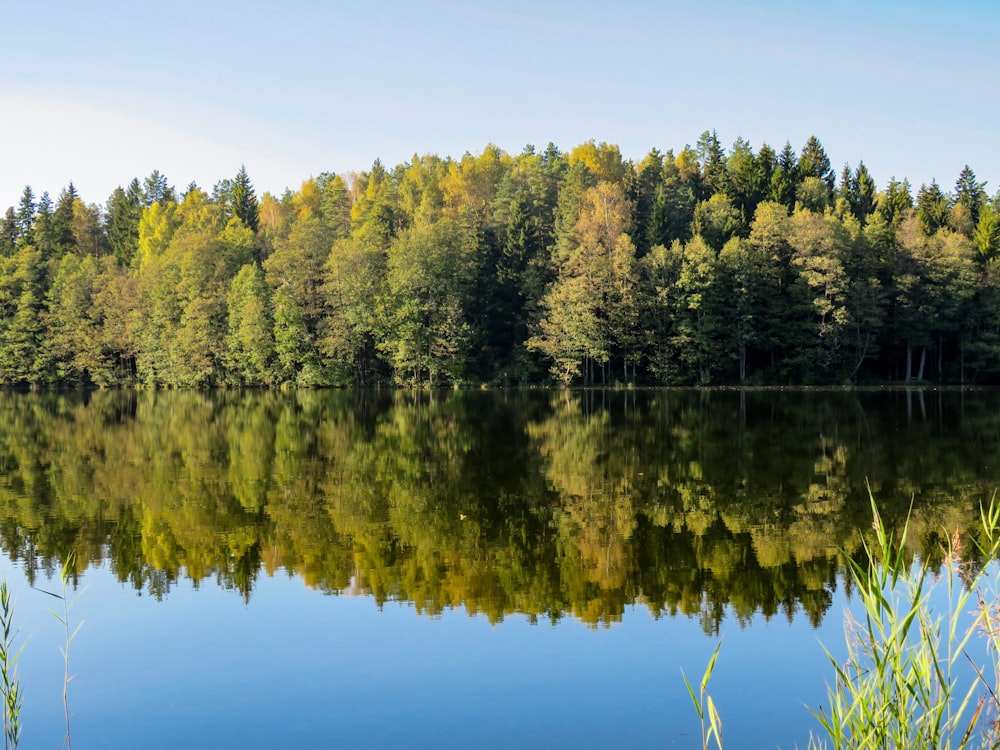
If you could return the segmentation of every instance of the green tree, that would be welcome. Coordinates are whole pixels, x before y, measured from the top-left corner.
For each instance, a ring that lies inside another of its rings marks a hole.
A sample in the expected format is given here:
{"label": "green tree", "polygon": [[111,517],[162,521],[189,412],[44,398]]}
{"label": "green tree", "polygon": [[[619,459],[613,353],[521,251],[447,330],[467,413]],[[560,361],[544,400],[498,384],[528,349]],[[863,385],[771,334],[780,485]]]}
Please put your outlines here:
{"label": "green tree", "polygon": [[798,160],[797,168],[799,177],[803,179],[810,177],[820,178],[831,192],[834,188],[835,176],[828,157],[819,139],[814,136],[810,136],[803,148]]}
{"label": "green tree", "polygon": [[764,144],[759,155],[755,156],[749,142],[739,137],[734,144],[726,161],[727,176],[725,181],[727,193],[733,205],[740,210],[743,225],[747,225],[752,217],[757,205],[767,197],[775,165],[776,156],[771,148]]}
{"label": "green tree", "polygon": [[901,182],[892,177],[884,191],[878,194],[876,204],[876,209],[886,222],[895,225],[899,223],[913,206],[913,200],[911,194],[909,181],[905,180]]}
{"label": "green tree", "polygon": [[726,243],[719,255],[717,268],[719,291],[722,298],[730,302],[723,307],[722,340],[737,363],[737,376],[740,383],[746,382],[751,373],[753,352],[765,339],[764,320],[761,314],[766,307],[769,288],[768,266],[759,244],[753,244],[745,239],[734,237]]}
{"label": "green tree", "polygon": [[94,256],[88,255],[82,259],[71,252],[60,259],[47,300],[47,334],[43,343],[47,350],[46,358],[52,368],[52,376],[57,383],[79,385],[91,381],[91,369],[100,361],[99,350],[95,350],[99,337],[92,297],[95,283],[100,267]]}
{"label": "green tree", "polygon": [[[329,312],[323,286],[325,279],[324,267],[331,250],[331,240],[319,217],[306,210],[292,221],[287,237],[275,240],[273,253],[262,263],[267,283],[276,296],[279,289],[284,289],[282,300],[274,295],[275,325],[275,341],[284,336],[293,336],[291,332],[279,333],[277,327],[287,322],[293,325],[294,335],[301,334],[300,327],[304,327],[302,339],[294,343],[294,352],[305,346],[307,353],[291,358],[286,357],[284,366],[294,362],[309,366],[310,373],[307,379],[312,384],[317,384],[323,379],[318,368],[321,359],[317,344],[323,322]],[[283,381],[295,382],[299,375],[284,370],[282,376]],[[359,231],[366,237],[376,237],[363,228]],[[287,316],[279,315],[279,301]]]}
{"label": "green tree", "polygon": [[112,253],[119,263],[128,266],[138,249],[139,237],[139,223],[142,216],[142,192],[138,179],[133,179],[126,189],[116,188],[108,199],[104,225],[107,237]]}
{"label": "green tree", "polygon": [[994,204],[987,203],[980,209],[978,222],[972,236],[972,243],[982,261],[987,262],[996,259],[1000,244],[1000,214]]}
{"label": "green tree", "polygon": [[874,211],[876,204],[876,190],[875,183],[863,161],[862,161],[850,176],[845,196],[847,200],[853,215],[863,224],[867,221],[869,215]]}
{"label": "green tree", "polygon": [[0,218],[0,256],[5,257],[9,257],[14,253],[18,240],[18,221],[13,207],[9,207],[2,218]]}
{"label": "green tree", "polygon": [[33,246],[27,244],[9,258],[0,260],[0,383],[10,386],[39,385],[46,379],[48,369],[44,344],[44,308],[47,268],[41,252]]}
{"label": "green tree", "polygon": [[969,223],[973,227],[977,224],[980,211],[986,202],[985,182],[979,182],[974,172],[969,166],[965,165],[956,181],[955,190],[955,205],[964,208],[969,217]]}
{"label": "green tree", "polygon": [[[566,241],[565,254],[556,279],[548,293],[539,332],[529,340],[529,346],[555,361],[552,373],[565,383],[581,373],[587,383],[595,382],[594,363],[601,366],[601,382],[607,382],[606,366],[616,352],[621,358],[625,378],[630,359],[634,368],[639,350],[636,252],[628,233],[632,207],[620,186],[604,181],[584,193],[575,226]],[[589,331],[584,331],[569,319],[576,307],[582,319],[588,321]],[[583,333],[584,339],[575,341],[569,337]]]}
{"label": "green tree", "polygon": [[790,143],[786,141],[786,143],[777,159],[776,167],[772,173],[769,196],[770,200],[782,204],[790,211],[794,206],[796,190],[800,181],[798,159]]}
{"label": "green tree", "polygon": [[375,373],[376,363],[376,344],[380,330],[377,312],[382,286],[386,276],[387,253],[365,240],[351,237],[339,240],[335,243],[324,266],[322,291],[329,311],[322,319],[319,330],[319,349],[335,374],[344,382],[351,380],[364,386]]}
{"label": "green tree", "polygon": [[53,248],[54,257],[60,257],[63,253],[76,251],[77,241],[73,231],[74,219],[77,204],[80,200],[72,181],[59,195],[52,217]]}
{"label": "green tree", "polygon": [[717,254],[700,236],[696,235],[683,246],[676,242],[671,251],[681,253],[680,268],[676,284],[674,334],[670,342],[676,359],[681,364],[681,381],[705,385],[712,383],[722,361],[719,350],[721,321],[717,277]]}
{"label": "green tree", "polygon": [[698,204],[695,210],[691,228],[694,235],[701,236],[710,247],[717,251],[731,238],[744,233],[745,228],[740,211],[732,205],[727,195],[723,193],[714,193],[711,198]]}
{"label": "green tree", "polygon": [[21,245],[33,244],[34,240],[33,235],[33,231],[37,208],[34,194],[30,186],[25,186],[18,204],[16,215],[16,236]]}
{"label": "green tree", "polygon": [[228,327],[225,364],[230,377],[238,384],[253,387],[268,385],[271,381],[274,350],[274,327],[269,307],[270,297],[262,270],[256,263],[248,263],[242,266],[230,283],[226,298]]}
{"label": "green tree", "polygon": [[177,199],[173,188],[169,186],[166,176],[161,174],[158,170],[154,170],[150,175],[145,178],[142,187],[142,204],[147,208],[153,204],[159,202],[176,202]]}
{"label": "green tree", "polygon": [[233,215],[242,221],[255,235],[259,227],[259,204],[245,166],[241,165],[240,169],[232,184],[229,207]]}
{"label": "green tree", "polygon": [[933,234],[938,230],[948,226],[950,207],[948,196],[942,191],[936,181],[932,180],[930,186],[921,185],[916,198],[917,214],[925,233],[929,235]]}
{"label": "green tree", "polygon": [[654,193],[647,232],[649,245],[669,247],[674,240],[683,240],[691,237],[691,227],[697,202],[698,181],[696,172],[682,169],[677,165],[679,161],[683,164],[685,160],[680,157],[675,158],[669,150],[664,157],[662,178]]}
{"label": "green tree", "polygon": [[824,216],[808,210],[797,209],[791,219],[789,241],[793,254],[792,262],[806,286],[812,314],[810,347],[799,352],[801,356],[809,357],[809,361],[801,367],[806,377],[830,378],[836,371],[849,317],[847,305],[848,293],[848,280],[841,260],[851,242],[839,220],[831,215]]}
{"label": "green tree", "polygon": [[467,368],[470,333],[468,314],[476,266],[472,253],[475,247],[468,230],[455,220],[443,218],[431,225],[415,227],[401,234],[389,249],[385,293],[381,307],[385,333],[378,345],[388,358],[400,382],[435,385],[441,381],[462,381]]}
{"label": "green tree", "polygon": [[707,200],[716,194],[726,192],[727,167],[725,153],[715,129],[702,133],[695,147],[701,172],[701,181],[702,191],[700,196],[702,200]]}
{"label": "green tree", "polygon": [[282,284],[273,292],[274,326],[274,345],[277,362],[276,374],[279,382],[309,387],[323,384],[324,378],[319,366],[316,349],[302,308],[288,284]]}
{"label": "green tree", "polygon": [[319,187],[321,192],[320,206],[321,220],[333,241],[348,237],[351,225],[351,196],[346,182],[342,176],[323,173],[318,180]]}

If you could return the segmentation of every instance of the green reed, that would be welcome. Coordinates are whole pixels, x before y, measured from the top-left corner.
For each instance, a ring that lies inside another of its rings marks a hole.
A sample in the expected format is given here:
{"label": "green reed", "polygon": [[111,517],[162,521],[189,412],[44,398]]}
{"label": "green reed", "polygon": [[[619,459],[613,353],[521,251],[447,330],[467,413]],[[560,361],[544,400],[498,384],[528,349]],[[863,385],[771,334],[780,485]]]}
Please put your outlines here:
{"label": "green reed", "polygon": [[[809,750],[832,747],[836,750],[864,750],[1000,748],[1000,702],[996,690],[1000,673],[1000,593],[997,568],[993,563],[1000,548],[1000,507],[994,501],[981,510],[982,540],[977,544],[986,564],[977,570],[963,561],[961,542],[956,534],[947,545],[943,574],[935,576],[924,562],[908,563],[905,553],[908,521],[897,536],[887,530],[872,498],[873,527],[872,539],[864,539],[862,561],[850,560],[849,569],[861,607],[861,615],[845,615],[846,656],[842,661],[826,651],[835,676],[828,690],[827,706],[812,711],[822,730],[809,738]],[[721,724],[706,687],[718,654],[717,648],[702,679],[700,701],[684,678],[702,724],[702,745],[705,750],[711,738],[721,750]],[[977,633],[986,637],[991,669],[986,670],[969,656],[966,646]],[[932,604],[932,594],[941,585],[946,587],[947,612],[939,614]],[[961,679],[962,668],[971,663],[972,677]]]}
{"label": "green reed", "polygon": [[21,733],[20,716],[22,705],[22,698],[17,667],[17,663],[23,644],[15,650],[14,643],[20,630],[14,628],[14,604],[11,592],[5,579],[0,584],[0,691],[3,702],[4,736],[5,750],[14,750],[18,745]]}
{"label": "green reed", "polygon": [[55,598],[61,602],[60,610],[50,610],[51,614],[58,620],[65,630],[64,644],[60,648],[64,662],[63,700],[66,730],[64,744],[67,750],[72,750],[71,727],[71,715],[68,698],[69,686],[75,675],[70,675],[70,647],[83,624],[81,620],[71,631],[70,612],[78,597],[69,598],[69,588],[75,569],[76,558],[74,553],[70,553],[64,562],[60,574],[61,592],[53,592],[37,589],[43,593]]}
{"label": "green reed", "polygon": [[707,689],[721,647],[721,643],[716,646],[699,684],[699,691],[697,695],[687,678],[682,672],[683,679],[701,723],[701,744],[702,750],[707,750],[713,740],[717,749],[722,750],[722,727],[721,718],[713,700]]}

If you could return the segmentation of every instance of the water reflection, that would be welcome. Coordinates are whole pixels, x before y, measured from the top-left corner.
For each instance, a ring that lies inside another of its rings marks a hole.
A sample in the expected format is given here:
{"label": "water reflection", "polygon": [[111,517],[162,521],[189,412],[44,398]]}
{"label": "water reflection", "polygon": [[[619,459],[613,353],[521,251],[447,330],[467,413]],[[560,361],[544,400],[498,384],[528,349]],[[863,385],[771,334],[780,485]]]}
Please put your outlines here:
{"label": "water reflection", "polygon": [[913,553],[937,560],[945,534],[977,525],[978,507],[996,488],[1000,443],[1000,395],[994,392],[900,391],[876,392],[501,392],[96,393],[77,395],[0,394],[0,542],[32,579],[75,551],[80,567],[104,562],[138,590],[162,598],[182,576],[197,582],[212,577],[249,600],[259,574],[286,571],[327,592],[365,592],[380,602],[405,599],[430,616],[455,606],[497,621],[514,612],[552,621],[568,615],[595,625],[616,621],[630,603],[641,602],[656,615],[697,615],[706,632],[715,632],[727,612],[744,622],[755,614],[823,619],[844,566],[843,553],[854,554],[871,519],[865,483],[869,479],[889,521],[902,519],[912,503]]}

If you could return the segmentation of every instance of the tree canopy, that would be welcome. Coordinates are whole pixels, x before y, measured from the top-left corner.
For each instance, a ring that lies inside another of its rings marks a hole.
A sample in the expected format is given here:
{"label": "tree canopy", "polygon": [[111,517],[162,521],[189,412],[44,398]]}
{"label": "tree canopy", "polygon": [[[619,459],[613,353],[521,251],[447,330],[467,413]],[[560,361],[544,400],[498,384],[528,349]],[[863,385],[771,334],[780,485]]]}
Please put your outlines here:
{"label": "tree canopy", "polygon": [[160,171],[127,181],[101,204],[86,203],[71,182],[54,199],[27,186],[16,204],[0,214],[0,386],[38,388],[76,386],[218,387],[327,386],[381,383],[413,385],[476,384],[782,384],[909,381],[1000,382],[1000,196],[991,197],[970,166],[962,167],[949,193],[935,180],[915,191],[906,179],[891,178],[880,186],[863,161],[844,165],[838,182],[823,144],[813,135],[798,151],[788,142],[779,150],[738,138],[728,150],[713,129],[679,150],[653,150],[637,164],[623,157],[617,145],[590,140],[564,153],[554,145],[510,155],[493,144],[457,159],[428,154],[391,167],[378,161],[361,173],[323,173],[280,195],[257,195],[245,166],[207,193],[193,184],[179,193]]}

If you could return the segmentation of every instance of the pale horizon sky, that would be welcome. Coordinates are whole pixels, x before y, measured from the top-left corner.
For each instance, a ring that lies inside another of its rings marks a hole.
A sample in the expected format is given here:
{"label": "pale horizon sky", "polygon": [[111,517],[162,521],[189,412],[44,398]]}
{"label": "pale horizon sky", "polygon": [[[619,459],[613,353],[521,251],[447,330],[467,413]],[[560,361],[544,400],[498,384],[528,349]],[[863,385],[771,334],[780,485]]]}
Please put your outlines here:
{"label": "pale horizon sky", "polygon": [[457,157],[492,143],[511,153],[552,142],[565,151],[589,139],[618,144],[624,156],[638,161],[652,148],[678,150],[714,127],[727,150],[738,136],[748,139],[756,152],[765,141],[779,150],[787,139],[798,152],[811,134],[820,138],[836,171],[863,160],[882,189],[891,177],[909,179],[914,190],[934,178],[948,191],[966,163],[992,194],[1000,188],[1000,155],[995,147],[1000,100],[995,38],[1000,30],[1000,4],[992,2],[738,2],[675,3],[633,0],[530,3],[525,0],[352,3],[287,0],[281,3],[183,0],[169,4],[59,0],[6,7],[0,27],[0,211],[17,202],[25,185],[55,198],[71,179],[85,202],[103,204],[114,188],[158,169],[181,191],[193,180],[207,190],[245,165],[258,192],[280,193],[323,171],[342,173],[367,169],[377,157],[389,167],[426,153]]}

